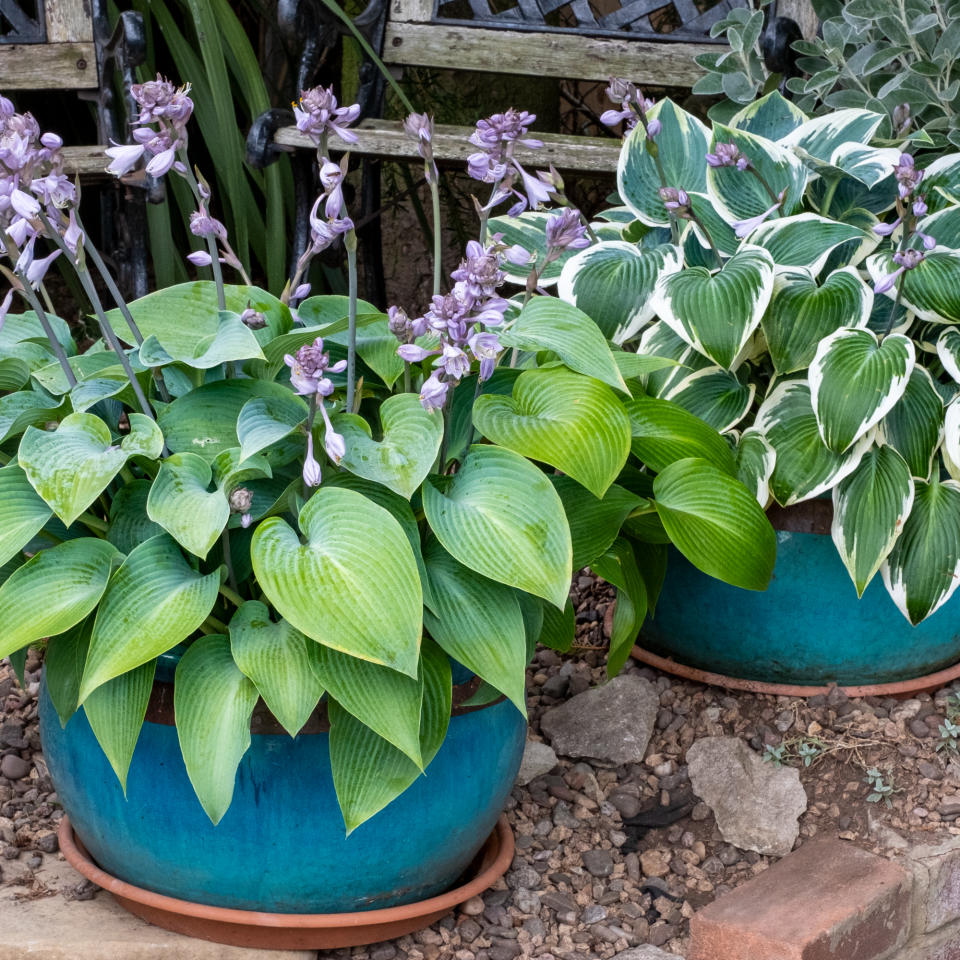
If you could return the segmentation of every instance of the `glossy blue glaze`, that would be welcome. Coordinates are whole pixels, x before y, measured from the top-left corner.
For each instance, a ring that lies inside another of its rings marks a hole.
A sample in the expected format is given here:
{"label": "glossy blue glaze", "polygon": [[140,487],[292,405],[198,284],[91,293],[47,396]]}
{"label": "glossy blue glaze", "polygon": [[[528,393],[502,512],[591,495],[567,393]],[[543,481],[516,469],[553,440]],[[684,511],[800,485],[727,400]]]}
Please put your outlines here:
{"label": "glossy blue glaze", "polygon": [[326,733],[298,736],[253,734],[252,745],[240,764],[232,805],[216,828],[203,812],[188,781],[174,726],[145,722],[130,768],[126,799],[81,710],[62,729],[44,685],[41,692],[40,717],[44,754],[59,797],[77,833],[96,862],[113,875],[144,888],[186,900],[233,908],[293,913],[329,913],[377,908],[425,899],[452,887],[493,829],[518,772],[525,739],[526,721],[509,701],[451,718],[447,739],[424,775],[394,802],[347,837],[333,790]]}
{"label": "glossy blue glaze", "polygon": [[768,591],[756,592],[731,587],[698,571],[671,547],[665,583],[657,605],[655,618],[646,622],[640,642],[651,651],[698,668],[737,677],[778,683],[854,685],[889,682],[922,676],[956,663],[960,657],[960,599],[956,596],[919,626],[912,627],[890,598],[878,573],[860,600],[829,535],[778,531],[777,561]]}

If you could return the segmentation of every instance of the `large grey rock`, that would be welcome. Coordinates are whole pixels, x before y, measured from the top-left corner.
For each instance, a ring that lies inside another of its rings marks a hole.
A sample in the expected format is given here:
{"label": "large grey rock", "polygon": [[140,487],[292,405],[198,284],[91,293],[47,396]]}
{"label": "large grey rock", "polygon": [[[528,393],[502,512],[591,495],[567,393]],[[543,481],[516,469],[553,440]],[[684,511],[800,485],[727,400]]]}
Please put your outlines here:
{"label": "large grey rock", "polygon": [[598,759],[618,764],[637,763],[642,761],[653,730],[659,706],[659,694],[649,681],[635,676],[624,675],[615,678],[602,686],[591,688],[543,714],[540,728],[550,740],[554,750],[560,755]]}
{"label": "large grey rock", "polygon": [[796,769],[766,762],[743,741],[733,737],[707,737],[696,742],[688,749],[686,757],[693,790],[712,810],[724,840],[738,848],[773,856],[784,856],[791,851],[799,832],[798,818],[807,809],[807,798]]}
{"label": "large grey rock", "polygon": [[668,953],[658,947],[650,945],[642,945],[644,946],[634,947],[615,955],[611,960],[683,960],[674,954]]}
{"label": "large grey rock", "polygon": [[520,768],[515,782],[521,785],[526,785],[534,779],[551,771],[558,763],[557,755],[549,745],[541,742],[531,740],[526,743]]}

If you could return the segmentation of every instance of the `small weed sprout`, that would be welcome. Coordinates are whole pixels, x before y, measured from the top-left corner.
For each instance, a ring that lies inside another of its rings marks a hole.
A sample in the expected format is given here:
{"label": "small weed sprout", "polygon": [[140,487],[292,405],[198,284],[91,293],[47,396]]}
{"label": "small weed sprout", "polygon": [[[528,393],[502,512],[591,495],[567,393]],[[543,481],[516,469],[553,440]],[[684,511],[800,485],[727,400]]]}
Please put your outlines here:
{"label": "small weed sprout", "polygon": [[809,767],[814,760],[823,754],[826,746],[823,741],[818,738],[805,736],[797,738],[785,740],[779,745],[775,747],[768,744],[765,747],[762,759],[779,767],[791,761],[801,762],[805,767]]}
{"label": "small weed sprout", "polygon": [[[936,746],[936,752],[947,748],[957,753],[960,742],[960,724],[956,723],[948,716],[938,727],[940,735],[940,741]],[[956,719],[956,713],[953,718]]]}
{"label": "small weed sprout", "polygon": [[866,799],[868,803],[876,803],[883,801],[888,807],[892,807],[891,796],[898,791],[891,777],[889,784],[883,780],[884,774],[875,767],[871,767],[866,772],[865,782],[870,786],[871,792]]}
{"label": "small weed sprout", "polygon": [[783,743],[777,746],[766,744],[762,758],[764,761],[773,763],[775,767],[780,768],[789,758],[787,755],[787,745]]}

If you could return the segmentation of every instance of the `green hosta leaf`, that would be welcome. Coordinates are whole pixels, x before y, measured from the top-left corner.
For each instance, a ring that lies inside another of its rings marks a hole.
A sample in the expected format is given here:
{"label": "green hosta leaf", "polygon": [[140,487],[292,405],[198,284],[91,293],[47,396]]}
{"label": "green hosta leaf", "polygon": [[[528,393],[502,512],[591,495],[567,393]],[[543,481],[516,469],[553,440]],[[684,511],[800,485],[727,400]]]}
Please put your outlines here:
{"label": "green hosta leaf", "polygon": [[536,297],[524,307],[508,332],[500,333],[500,341],[505,346],[534,351],[547,350],[554,352],[571,369],[628,393],[611,351],[601,330],[586,314],[569,304],[551,297]]}
{"label": "green hosta leaf", "polygon": [[788,381],[777,385],[768,395],[757,414],[755,427],[775,451],[776,457],[770,488],[777,502],[784,506],[816,497],[833,487],[856,469],[863,455],[873,442],[871,435],[864,436],[844,454],[835,453],[823,443],[816,416],[813,410],[808,383],[800,381]]}
{"label": "green hosta leaf", "polygon": [[0,443],[23,432],[29,426],[41,427],[50,420],[56,420],[58,414],[64,406],[62,402],[58,404],[41,393],[30,391],[21,391],[0,397]]}
{"label": "green hosta leaf", "polygon": [[904,393],[900,400],[880,424],[880,437],[900,453],[907,463],[914,478],[925,480],[930,479],[934,456],[942,440],[944,431],[944,404],[928,371],[917,364],[913,370]]}
{"label": "green hosta leaf", "polygon": [[441,488],[428,479],[423,488],[423,506],[428,523],[448,553],[473,570],[489,578],[539,596],[562,608],[566,601],[573,568],[570,533],[559,496],[544,474],[520,455],[500,447],[479,445],[472,446],[457,474]]}
{"label": "green hosta leaf", "polygon": [[842,453],[874,426],[890,411],[904,393],[915,362],[915,349],[911,340],[900,334],[887,335],[881,343],[872,331],[860,328],[842,328],[822,339],[809,372],[812,405],[825,444],[833,451]]}
{"label": "green hosta leaf", "polygon": [[891,551],[911,511],[914,497],[914,483],[906,462],[892,447],[885,445],[869,449],[857,469],[833,489],[833,519],[831,532],[835,544],[860,597]]}
{"label": "green hosta leaf", "polygon": [[434,600],[432,610],[425,614],[430,634],[446,653],[504,694],[526,715],[525,692],[525,672],[527,661],[527,647],[523,616],[515,591],[476,573],[456,561],[435,541],[431,541],[425,558]]}
{"label": "green hosta leaf", "polygon": [[163,438],[157,425],[145,415],[133,413],[129,415],[131,429],[118,445],[113,445],[110,430],[100,418],[88,413],[74,413],[65,418],[55,432],[46,432],[29,426],[19,447],[19,462],[33,487],[68,527],[82,514],[116,475],[131,455],[140,455],[155,458],[161,453]]}
{"label": "green hosta leaf", "polygon": [[936,345],[936,352],[945,370],[955,382],[960,383],[960,331],[953,327],[943,328]]}
{"label": "green hosta leaf", "polygon": [[881,114],[866,110],[852,108],[833,111],[807,121],[779,140],[781,146],[796,149],[801,156],[806,155],[824,162],[829,163],[838,147],[847,143],[865,144],[871,140],[883,119]]}
{"label": "green hosta leaf", "polygon": [[424,678],[422,659],[416,676],[409,676],[383,666],[342,653],[321,644],[315,644],[318,648],[316,656],[316,672],[329,694],[344,708],[410,758],[416,765],[421,766],[419,730]]}
{"label": "green hosta leaf", "polygon": [[213,823],[217,824],[230,806],[238,766],[250,743],[250,720],[258,697],[257,688],[239,669],[232,658],[229,640],[220,634],[200,638],[186,651],[175,671],[174,704],[177,732],[187,772],[201,805]]}
{"label": "green hosta leaf", "polygon": [[[942,250],[938,248],[925,254],[924,258],[915,268],[905,271],[897,285],[884,295],[895,300],[899,288],[900,301],[924,321],[960,323],[960,250]],[[867,259],[867,268],[874,282],[897,269],[889,252],[875,254]]]}
{"label": "green hosta leaf", "polygon": [[[705,164],[703,158],[707,151],[709,131],[699,120],[666,98],[659,101],[647,114],[650,119],[658,119],[663,127],[655,140],[667,185],[681,186],[686,190],[703,192],[706,188]],[[650,226],[669,226],[670,218],[659,195],[659,190],[663,184],[656,162],[647,149],[647,139],[642,125],[638,125],[626,138],[618,163],[617,184],[619,194],[641,222]]]}
{"label": "green hosta leaf", "polygon": [[626,379],[637,379],[645,377],[649,374],[660,370],[669,369],[677,366],[677,361],[668,358],[629,352],[615,352],[614,357],[622,376]]}
{"label": "green hosta leaf", "polygon": [[379,407],[383,436],[379,441],[372,440],[366,420],[352,414],[340,415],[334,422],[334,429],[342,434],[347,448],[340,465],[355,475],[380,483],[409,500],[425,479],[437,457],[443,437],[443,419],[441,413],[425,411],[416,394],[402,393],[387,398]]}
{"label": "green hosta leaf", "polygon": [[[398,339],[389,329],[389,320],[387,314],[377,313],[373,317],[368,316],[363,318],[363,323],[358,316],[356,340],[357,355],[388,387],[392,387],[396,380],[403,374],[404,362],[397,354]],[[348,344],[348,333],[344,331],[329,333],[326,339],[331,343],[336,343],[346,348]]]}
{"label": "green hosta leaf", "polygon": [[830,274],[819,288],[811,273],[804,269],[790,269],[777,273],[769,307],[761,322],[772,360],[778,373],[783,374],[806,369],[813,360],[820,340],[842,327],[866,327],[874,302],[873,292],[853,267],[846,267]]}
{"label": "green hosta leaf", "polygon": [[110,508],[110,524],[106,538],[125,554],[129,553],[139,544],[165,531],[161,526],[150,519],[147,513],[147,503],[152,484],[147,479],[139,479],[127,483],[113,496]]}
{"label": "green hosta leaf", "polygon": [[648,605],[646,585],[638,567],[632,546],[626,539],[618,538],[604,555],[596,559],[591,565],[593,572],[617,588],[617,596],[613,619],[607,665],[607,676],[612,677],[618,674],[628,658],[647,613]]}
{"label": "green hosta leaf", "polygon": [[654,481],[654,489],[656,509],[673,543],[693,565],[709,575],[745,589],[765,590],[772,574],[776,553],[776,535],[754,495],[739,482],[706,461],[694,458],[675,462],[658,474]]}
{"label": "green hosta leaf", "polygon": [[683,408],[669,401],[650,397],[638,397],[625,404],[631,423],[633,453],[652,470],[659,472],[674,461],[695,457],[705,459],[732,475],[734,474],[734,460],[729,446],[717,431]]}
{"label": "green hosta leaf", "polygon": [[532,459],[545,462],[562,470],[600,498],[620,472],[630,452],[630,422],[622,404],[610,388],[595,380],[559,367],[525,371],[515,380],[512,397],[484,394],[474,403],[473,420],[476,428],[491,441]]}
{"label": "green hosta leaf", "polygon": [[543,606],[544,620],[538,642],[543,645],[562,653],[569,652],[575,639],[576,629],[575,612],[569,599],[561,612],[549,604]]}
{"label": "green hosta leaf", "polygon": [[18,554],[43,527],[52,515],[50,508],[37,494],[18,464],[12,462],[0,470],[0,567]]}
{"label": "green hosta leaf", "polygon": [[773,447],[755,428],[749,428],[742,433],[736,452],[736,476],[754,496],[760,506],[765,509],[770,499],[770,481],[774,469],[776,457]]}
{"label": "green hosta leaf", "polygon": [[266,605],[258,601],[248,601],[237,610],[229,624],[230,647],[233,659],[242,672],[252,681],[269,709],[292,737],[296,736],[309,718],[324,692],[318,671],[320,645],[306,637],[285,621],[273,622]]}
{"label": "green hosta leaf", "polygon": [[148,540],[133,550],[110,581],[99,607],[93,629],[80,695],[81,703],[102,684],[157,657],[194,633],[210,612],[217,596],[220,580],[219,570],[203,577],[187,563],[173,539],[164,534]]}
{"label": "green hosta leaf", "polygon": [[[786,190],[781,214],[788,217],[800,207],[809,174],[801,161],[790,151],[770,140],[720,124],[714,124],[709,152],[715,152],[718,143],[734,143],[750,161],[776,196]],[[775,203],[759,179],[747,171],[741,171],[735,167],[706,167],[706,187],[716,209],[729,222],[744,220],[763,214]]]}
{"label": "green hosta leaf", "polygon": [[238,314],[226,310],[217,312],[216,329],[191,339],[181,335],[174,337],[166,335],[167,346],[162,346],[157,336],[151,335],[145,339],[139,350],[139,359],[144,365],[157,367],[175,362],[179,362],[196,369],[210,369],[227,362],[251,359],[265,359],[254,331],[245,325]]}
{"label": "green hosta leaf", "polygon": [[250,546],[253,568],[261,588],[281,616],[307,636],[350,655],[388,666],[410,676],[416,676],[421,628],[422,593],[417,565],[405,532],[390,512],[355,491],[333,487],[322,487],[312,496],[300,513],[299,524],[307,542],[302,544],[295,530],[279,517],[270,517],[258,524]]}
{"label": "green hosta leaf", "polygon": [[770,140],[778,140],[788,135],[802,125],[809,117],[776,90],[745,106],[730,119],[729,125],[733,128],[745,131]]}
{"label": "green hosta leaf", "polygon": [[308,414],[308,405],[298,396],[290,392],[286,394],[254,398],[247,401],[241,409],[236,422],[236,431],[241,449],[241,460],[245,460],[287,437],[305,422]]}
{"label": "green hosta leaf", "polygon": [[63,729],[77,709],[81,678],[88,649],[92,618],[88,617],[60,635],[50,638],[46,648],[44,659],[46,687]]}
{"label": "green hosta leaf", "polygon": [[742,383],[735,375],[720,367],[710,366],[689,374],[680,379],[664,394],[664,398],[683,407],[721,433],[727,432],[744,418],[752,405],[756,389],[755,385]]}
{"label": "green hosta leaf", "polygon": [[0,620],[4,625],[0,638],[0,658],[7,656],[37,640],[64,632],[80,622],[97,604],[106,589],[112,567],[122,557],[113,546],[105,541],[92,538],[80,538],[68,541],[40,552],[13,572],[0,587]]}
{"label": "green hosta leaf", "polygon": [[749,243],[763,248],[769,251],[779,271],[783,268],[807,268],[814,276],[822,270],[833,250],[846,243],[856,242],[860,248],[857,254],[849,259],[855,264],[877,245],[879,238],[875,235],[869,235],[856,226],[824,218],[812,213],[802,213],[794,216],[764,221],[749,236]]}
{"label": "green hosta leaf", "polygon": [[607,338],[619,344],[631,339],[654,315],[649,299],[658,276],[679,272],[683,263],[680,248],[670,245],[664,245],[645,251],[633,244],[620,241],[609,241],[587,247],[567,261],[560,276],[557,290],[559,298],[574,305],[594,320]]}
{"label": "green hosta leaf", "polygon": [[702,267],[693,267],[658,280],[652,299],[654,312],[676,333],[702,354],[721,366],[733,370],[740,363],[751,335],[758,326],[772,294],[774,278],[774,262],[768,252],[756,247],[745,246],[714,275]]}
{"label": "green hosta leaf", "polygon": [[[113,352],[102,349],[92,349],[86,353],[69,359],[69,364],[79,382],[98,379],[100,376],[114,378],[119,373],[126,375]],[[71,393],[72,389],[59,362],[51,358],[41,367],[32,371],[33,379],[41,388],[51,394],[60,395]],[[135,374],[143,373],[145,368],[139,361],[136,351],[129,351],[127,355]]]}
{"label": "green hosta leaf", "polygon": [[[330,757],[334,784],[348,834],[386,806],[413,783],[423,771],[403,753],[358,720],[333,699],[329,704],[330,732]],[[450,717],[452,690],[450,661],[437,645],[425,638],[422,659],[423,695],[420,719],[420,752],[425,769],[432,761],[444,740]]]}
{"label": "green hosta leaf", "polygon": [[[46,344],[46,335],[38,316],[32,310],[21,314],[7,314],[4,324],[0,329],[0,351],[7,355],[15,345],[32,340]],[[72,338],[69,325],[59,317],[48,313],[47,318],[56,338],[60,342],[68,356],[76,355],[76,345]]]}
{"label": "green hosta leaf", "polygon": [[881,568],[883,579],[888,591],[898,608],[912,624],[917,625],[947,602],[960,583],[960,484],[952,480],[940,482],[935,476],[929,483],[923,480],[916,481],[913,507],[891,552]]}
{"label": "green hosta leaf", "polygon": [[156,668],[156,661],[152,660],[137,668],[114,678],[97,688],[85,701],[84,710],[94,734],[116,774],[125,794],[128,771],[143,722],[150,697]]}

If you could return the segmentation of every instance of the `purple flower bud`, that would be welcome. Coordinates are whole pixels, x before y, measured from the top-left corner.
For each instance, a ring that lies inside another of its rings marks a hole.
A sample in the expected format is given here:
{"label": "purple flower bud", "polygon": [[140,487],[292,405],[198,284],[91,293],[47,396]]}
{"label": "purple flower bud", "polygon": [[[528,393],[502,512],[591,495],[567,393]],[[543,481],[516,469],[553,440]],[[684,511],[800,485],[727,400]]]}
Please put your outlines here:
{"label": "purple flower bud", "polygon": [[734,222],[731,225],[734,229],[736,236],[741,239],[747,237],[780,207],[783,201],[782,197],[778,202],[762,213],[754,217]]}
{"label": "purple flower bud", "polygon": [[320,411],[325,424],[324,445],[327,455],[335,464],[339,464],[346,453],[345,442],[344,437],[334,431],[324,404],[321,400],[320,405]]}
{"label": "purple flower bud", "polygon": [[307,438],[307,450],[302,473],[304,484],[308,487],[315,487],[320,485],[322,477],[321,466],[314,456],[313,441],[312,433],[308,433]]}
{"label": "purple flower bud", "polygon": [[[716,144],[714,153],[707,153],[706,160],[709,165],[716,168],[720,167],[735,166],[742,170],[750,163],[740,152],[738,147],[732,143],[725,143],[721,142]],[[742,160],[743,166],[740,165]]]}
{"label": "purple flower bud", "polygon": [[904,272],[904,267],[900,268],[884,276],[874,285],[873,289],[875,294],[883,294],[893,288],[899,276]]}
{"label": "purple flower bud", "polygon": [[15,106],[9,99],[1,95],[0,96],[0,118],[9,118],[15,114]]}
{"label": "purple flower bud", "polygon": [[523,266],[530,264],[533,258],[532,254],[519,244],[515,244],[504,250],[503,255],[506,260],[514,265]]}
{"label": "purple flower bud", "polygon": [[248,306],[241,314],[241,320],[248,328],[256,330],[265,328],[267,324],[267,320],[263,313],[256,310]]}
{"label": "purple flower bud", "polygon": [[146,167],[146,172],[150,175],[156,178],[162,177],[170,170],[176,158],[175,146],[171,146],[166,149],[156,154],[149,162]]}
{"label": "purple flower bud", "polygon": [[936,247],[936,241],[933,237],[918,230],[914,234],[921,239],[924,248],[929,251]]}
{"label": "purple flower bud", "polygon": [[661,187],[658,192],[661,200],[667,210],[671,212],[679,219],[688,219],[690,214],[689,197],[685,190],[673,187]]}
{"label": "purple flower bud", "polygon": [[910,196],[923,179],[925,171],[916,168],[914,158],[910,154],[902,153],[898,163],[894,168],[895,177],[898,182],[898,191],[901,198],[905,199]]}
{"label": "purple flower bud", "polygon": [[922,217],[926,215],[928,211],[928,208],[923,197],[918,197],[913,203],[912,208],[913,214],[917,217]]}
{"label": "purple flower bud", "polygon": [[63,139],[56,134],[51,132],[46,132],[41,135],[40,140],[44,147],[50,150],[57,150],[61,148],[63,144]]}
{"label": "purple flower bud", "polygon": [[294,302],[298,302],[305,298],[309,295],[311,288],[311,283],[302,283],[295,289],[291,299]]}
{"label": "purple flower bud", "polygon": [[546,238],[548,249],[559,252],[570,249],[583,249],[591,244],[578,210],[567,207],[548,219],[545,229]]}
{"label": "purple flower bud", "polygon": [[17,214],[26,219],[31,219],[39,214],[40,210],[40,204],[36,199],[23,191],[19,189],[14,189],[10,195],[10,201],[11,205]]}
{"label": "purple flower bud", "polygon": [[654,139],[662,131],[662,123],[657,117],[648,122],[646,130],[647,135],[650,139]]}
{"label": "purple flower bud", "polygon": [[443,407],[448,391],[448,384],[440,381],[438,371],[435,372],[425,381],[421,389],[420,396],[421,405],[428,411],[438,410]]}
{"label": "purple flower bud", "polygon": [[407,135],[413,139],[431,142],[433,133],[433,120],[425,113],[421,114],[415,113],[411,113],[406,118],[404,122],[404,130]]}
{"label": "purple flower bud", "polygon": [[82,246],[84,241],[84,236],[76,220],[75,210],[72,207],[69,212],[68,222],[68,226],[63,235],[64,242],[73,255],[76,256],[78,248]]}
{"label": "purple flower bud", "polygon": [[[628,120],[628,126],[632,127],[636,125],[637,119],[632,109],[627,108],[620,110],[608,110],[603,112],[600,117],[601,122],[605,125],[612,127],[619,125],[620,123]],[[632,118],[633,123],[629,123]]]}
{"label": "purple flower bud", "polygon": [[251,510],[253,503],[253,493],[250,489],[243,487],[236,487],[230,493],[228,497],[228,502],[231,512],[240,514],[247,513]]}
{"label": "purple flower bud", "polygon": [[13,220],[7,231],[8,235],[17,247],[22,247],[26,241],[28,236],[34,232],[29,220],[19,217]]}
{"label": "purple flower bud", "polygon": [[901,225],[902,218],[898,217],[896,220],[889,224],[881,223],[873,227],[873,232],[879,236],[890,236]]}
{"label": "purple flower bud", "polygon": [[629,81],[623,78],[610,77],[610,82],[605,92],[611,101],[620,103],[634,99],[639,95],[636,86]]}
{"label": "purple flower bud", "polygon": [[401,358],[407,362],[416,363],[437,352],[436,350],[428,350],[413,343],[401,344],[397,349],[397,353]]}
{"label": "purple flower bud", "polygon": [[212,263],[212,259],[208,251],[198,250],[186,256],[186,259],[196,266],[201,267],[210,266]]}
{"label": "purple flower bud", "polygon": [[226,239],[227,233],[224,224],[209,214],[204,206],[191,213],[189,225],[192,234],[199,237],[214,237],[220,240]]}
{"label": "purple flower bud", "polygon": [[13,288],[9,288],[0,306],[0,332],[2,332],[6,317],[12,303],[13,295]]}

